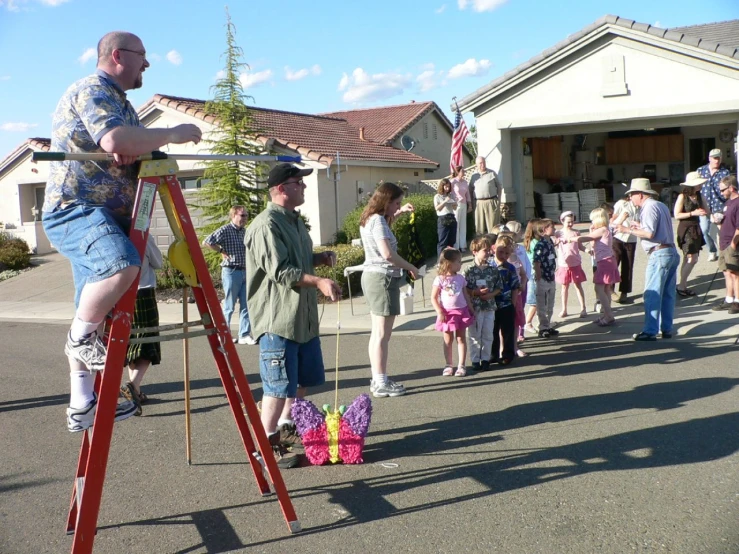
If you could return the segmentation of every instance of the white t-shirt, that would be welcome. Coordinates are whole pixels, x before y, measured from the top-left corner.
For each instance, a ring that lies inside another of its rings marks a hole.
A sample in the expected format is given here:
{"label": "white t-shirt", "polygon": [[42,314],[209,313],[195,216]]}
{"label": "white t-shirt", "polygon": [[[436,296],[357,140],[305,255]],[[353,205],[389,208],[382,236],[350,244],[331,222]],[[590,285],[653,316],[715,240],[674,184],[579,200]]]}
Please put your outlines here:
{"label": "white t-shirt", "polygon": [[389,226],[385,218],[378,214],[374,214],[368,219],[364,227],[360,226],[360,235],[365,254],[364,271],[371,271],[388,274],[395,276],[400,276],[401,270],[388,262],[384,259],[380,252],[377,244],[379,240],[387,240],[391,251],[397,252],[397,240]]}

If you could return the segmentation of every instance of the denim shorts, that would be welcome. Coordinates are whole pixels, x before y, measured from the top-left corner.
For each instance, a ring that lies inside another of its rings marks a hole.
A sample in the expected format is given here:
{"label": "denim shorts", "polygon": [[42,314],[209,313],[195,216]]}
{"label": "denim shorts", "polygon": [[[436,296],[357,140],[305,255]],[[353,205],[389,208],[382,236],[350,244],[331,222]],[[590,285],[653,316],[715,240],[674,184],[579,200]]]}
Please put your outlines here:
{"label": "denim shorts", "polygon": [[298,343],[274,334],[266,333],[259,339],[260,353],[260,375],[263,383],[263,395],[278,398],[295,398],[298,387],[314,387],[325,383],[325,373],[319,336],[314,338],[306,343]]}
{"label": "denim shorts", "polygon": [[101,206],[74,204],[65,208],[43,214],[43,226],[50,243],[71,262],[75,287],[75,305],[78,305],[82,290],[86,283],[96,282],[109,278],[130,266],[141,266],[141,261],[137,251],[127,235],[131,219],[119,217],[109,210]]}

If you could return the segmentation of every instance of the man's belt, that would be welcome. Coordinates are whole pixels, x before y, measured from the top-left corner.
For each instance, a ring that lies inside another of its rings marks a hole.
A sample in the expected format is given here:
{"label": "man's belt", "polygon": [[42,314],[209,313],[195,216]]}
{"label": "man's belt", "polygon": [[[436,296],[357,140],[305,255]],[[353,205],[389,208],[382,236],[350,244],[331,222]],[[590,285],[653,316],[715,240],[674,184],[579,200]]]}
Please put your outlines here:
{"label": "man's belt", "polygon": [[488,200],[497,199],[498,197],[497,195],[495,196],[483,198],[476,198],[476,200],[480,201],[484,200]]}
{"label": "man's belt", "polygon": [[674,244],[661,244],[652,248],[648,251],[648,255],[650,255],[655,251],[674,247]]}
{"label": "man's belt", "polygon": [[223,266],[225,267],[236,270],[240,270],[244,271],[245,270],[245,266],[240,266],[226,265],[228,266]]}

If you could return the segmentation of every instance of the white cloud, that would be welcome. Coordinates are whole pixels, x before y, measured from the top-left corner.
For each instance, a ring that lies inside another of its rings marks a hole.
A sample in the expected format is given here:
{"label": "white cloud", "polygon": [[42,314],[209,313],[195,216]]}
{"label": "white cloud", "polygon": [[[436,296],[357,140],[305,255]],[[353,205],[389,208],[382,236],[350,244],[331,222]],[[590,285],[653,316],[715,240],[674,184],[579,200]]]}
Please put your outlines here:
{"label": "white cloud", "polygon": [[182,55],[176,50],[170,50],[166,55],[166,59],[172,64],[178,66],[182,64],[183,60]]}
{"label": "white cloud", "polygon": [[34,123],[20,122],[8,122],[0,125],[0,130],[4,131],[15,132],[26,132],[29,130],[38,126],[39,125]]}
{"label": "white cloud", "polygon": [[0,81],[7,81],[11,79],[11,76],[9,75],[3,75],[1,76],[0,77]]}
{"label": "white cloud", "polygon": [[310,74],[309,70],[304,68],[296,71],[292,71],[289,67],[285,66],[285,76],[286,80],[291,81],[295,81],[300,80],[306,77]]}
{"label": "white cloud", "polygon": [[219,80],[225,78],[226,74],[225,70],[220,70],[216,73],[215,78],[217,80]]}
{"label": "white cloud", "polygon": [[412,76],[398,73],[382,73],[370,75],[358,67],[352,72],[351,77],[344,73],[339,84],[339,90],[344,92],[343,101],[349,103],[357,103],[368,102],[385,99],[401,94],[412,81]]}
{"label": "white cloud", "polygon": [[[0,8],[5,7],[8,11],[13,12],[28,11],[29,8],[21,7],[32,2],[30,0],[0,0]],[[45,6],[56,7],[70,0],[34,0],[34,3],[39,3]]]}
{"label": "white cloud", "polygon": [[481,12],[493,11],[507,2],[509,0],[458,0],[457,3],[460,10],[464,10],[471,4],[473,11],[480,13]]}
{"label": "white cloud", "polygon": [[436,72],[433,64],[424,64],[425,70],[417,76],[415,80],[418,85],[420,92],[425,92],[433,89],[438,86],[437,78],[442,76],[443,72]]}
{"label": "white cloud", "polygon": [[461,64],[457,64],[449,70],[447,77],[450,79],[456,79],[465,77],[485,75],[492,66],[491,62],[486,59],[482,59],[478,62],[475,58],[471,58]]}
{"label": "white cloud", "polygon": [[310,75],[320,75],[322,71],[320,65],[314,64],[310,69],[306,68],[301,69],[296,71],[292,71],[287,65],[285,68],[285,76],[286,80],[291,81],[295,81],[300,80]]}
{"label": "white cloud", "polygon": [[95,48],[87,48],[83,53],[78,59],[79,63],[84,65],[89,61],[97,58],[97,52]]}
{"label": "white cloud", "polygon": [[436,9],[435,12],[437,14],[441,14],[446,10],[447,6],[448,5],[444,4],[443,5]]}
{"label": "white cloud", "polygon": [[268,69],[263,71],[253,73],[251,72],[245,72],[241,74],[240,79],[243,88],[246,89],[258,86],[272,79],[273,75],[272,70]]}

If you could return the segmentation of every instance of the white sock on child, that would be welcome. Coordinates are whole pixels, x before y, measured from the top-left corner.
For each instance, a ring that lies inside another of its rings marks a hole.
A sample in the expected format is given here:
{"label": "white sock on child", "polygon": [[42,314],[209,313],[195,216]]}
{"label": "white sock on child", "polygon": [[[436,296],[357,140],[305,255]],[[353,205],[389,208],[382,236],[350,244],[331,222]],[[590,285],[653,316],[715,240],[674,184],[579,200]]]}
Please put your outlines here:
{"label": "white sock on child", "polygon": [[290,426],[294,426],[295,424],[293,420],[292,419],[288,419],[280,418],[278,421],[277,425],[278,429],[282,428],[282,427],[287,425]]}
{"label": "white sock on child", "polygon": [[730,304],[734,302],[735,301],[734,297],[730,296],[726,296],[725,299],[725,303]]}

